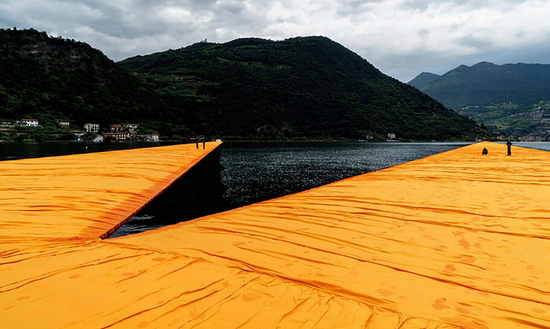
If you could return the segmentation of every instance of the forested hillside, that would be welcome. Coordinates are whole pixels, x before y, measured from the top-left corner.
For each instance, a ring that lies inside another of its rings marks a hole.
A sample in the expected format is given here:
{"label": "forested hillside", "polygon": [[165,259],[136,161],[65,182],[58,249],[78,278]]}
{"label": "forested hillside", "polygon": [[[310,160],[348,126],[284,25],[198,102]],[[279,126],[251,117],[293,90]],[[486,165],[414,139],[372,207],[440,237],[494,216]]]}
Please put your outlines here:
{"label": "forested hillside", "polygon": [[57,119],[69,120],[74,127],[81,127],[86,122],[99,123],[103,128],[113,123],[132,122],[141,124],[145,127],[161,128],[165,134],[171,134],[173,130],[185,129],[177,124],[178,114],[172,109],[168,108],[166,102],[152,89],[122,69],[100,51],[78,41],[49,37],[46,33],[33,30],[9,30],[0,30],[0,118],[18,120],[27,117],[38,119],[42,127],[54,127]]}
{"label": "forested hillside", "polygon": [[187,138],[201,133],[211,138],[240,139],[383,139],[391,132],[398,138],[412,140],[453,140],[478,138],[488,134],[469,119],[454,112],[415,88],[384,75],[364,59],[340,45],[324,37],[296,38],[277,42],[259,39],[239,39],[223,44],[199,43],[180,49],[131,58],[115,64],[99,51],[82,42],[52,37],[34,30],[8,30],[0,30],[0,119],[38,118],[41,124],[50,125],[57,119],[70,120],[75,127],[87,122],[100,123],[104,128],[107,124],[130,122],[159,131],[166,138]]}
{"label": "forested hillside", "polygon": [[206,133],[214,135],[248,137],[260,135],[264,138],[295,138],[301,136],[312,138],[363,138],[368,135],[383,138],[389,133],[394,133],[400,138],[422,140],[462,139],[482,134],[474,122],[445,108],[438,102],[415,89],[383,74],[361,57],[340,45],[324,37],[303,37],[274,42],[260,39],[241,39],[223,44],[199,43],[185,48],[131,58],[118,63],[131,73],[137,73],[149,83],[154,84],[157,91],[170,98],[172,103],[185,110],[185,119],[194,129],[207,128]]}

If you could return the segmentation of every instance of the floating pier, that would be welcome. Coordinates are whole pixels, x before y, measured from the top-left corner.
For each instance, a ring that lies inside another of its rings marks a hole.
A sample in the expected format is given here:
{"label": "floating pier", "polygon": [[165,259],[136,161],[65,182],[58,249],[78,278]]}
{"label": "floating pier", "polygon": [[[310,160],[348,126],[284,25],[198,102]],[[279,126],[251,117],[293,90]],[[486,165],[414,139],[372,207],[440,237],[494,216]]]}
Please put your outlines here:
{"label": "floating pier", "polygon": [[[480,143],[348,179],[311,190],[139,234],[111,239],[101,239],[218,144],[209,144],[206,151],[180,146],[112,152],[116,157],[101,153],[50,158],[0,162],[0,328],[435,328],[550,328],[550,153],[512,146],[512,156],[506,156],[505,144]],[[488,149],[488,155],[481,155],[484,147]]]}

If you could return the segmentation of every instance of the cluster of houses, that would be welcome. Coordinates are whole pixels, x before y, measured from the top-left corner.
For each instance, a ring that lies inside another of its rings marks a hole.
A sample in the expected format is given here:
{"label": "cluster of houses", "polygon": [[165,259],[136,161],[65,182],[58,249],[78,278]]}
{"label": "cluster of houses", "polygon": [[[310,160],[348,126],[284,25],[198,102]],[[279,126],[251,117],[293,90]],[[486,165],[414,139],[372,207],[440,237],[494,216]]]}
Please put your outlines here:
{"label": "cluster of houses", "polygon": [[[75,136],[75,140],[82,141],[86,134],[95,134],[94,142],[113,141],[136,141],[159,142],[159,134],[139,134],[139,125],[135,124],[111,124],[108,129],[100,133],[100,125],[93,123],[85,123],[82,130],[72,130],[68,132]],[[17,122],[17,124],[22,127],[39,127],[40,125],[37,119],[24,118]],[[61,120],[56,120],[57,124],[60,128],[69,129],[72,127],[68,120]]]}

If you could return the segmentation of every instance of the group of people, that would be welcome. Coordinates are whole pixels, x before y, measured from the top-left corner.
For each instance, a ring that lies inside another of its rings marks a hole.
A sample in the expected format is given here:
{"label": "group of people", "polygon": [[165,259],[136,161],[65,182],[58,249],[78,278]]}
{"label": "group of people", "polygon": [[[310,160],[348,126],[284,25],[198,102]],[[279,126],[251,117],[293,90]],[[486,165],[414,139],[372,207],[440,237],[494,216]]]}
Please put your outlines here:
{"label": "group of people", "polygon": [[[511,141],[507,141],[506,146],[507,144],[507,156],[511,156],[511,148],[512,144]],[[482,151],[482,155],[488,155],[488,150],[485,146]]]}

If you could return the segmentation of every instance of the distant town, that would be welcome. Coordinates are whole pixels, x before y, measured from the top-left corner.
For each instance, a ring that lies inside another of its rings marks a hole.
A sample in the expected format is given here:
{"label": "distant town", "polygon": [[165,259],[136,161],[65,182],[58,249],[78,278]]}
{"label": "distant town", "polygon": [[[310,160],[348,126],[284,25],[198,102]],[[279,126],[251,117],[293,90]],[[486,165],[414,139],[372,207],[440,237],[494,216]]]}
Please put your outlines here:
{"label": "distant town", "polygon": [[160,138],[158,132],[143,132],[138,124],[131,123],[119,124],[112,124],[106,127],[102,127],[96,123],[86,123],[81,127],[74,127],[69,120],[56,119],[56,127],[45,127],[41,125],[38,119],[32,118],[23,118],[18,121],[8,120],[0,120],[0,140],[7,141],[37,141],[60,140],[85,141],[96,142],[100,143],[113,141],[118,142],[159,142]]}

